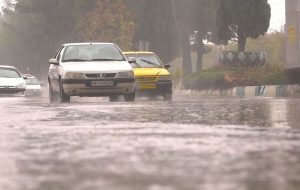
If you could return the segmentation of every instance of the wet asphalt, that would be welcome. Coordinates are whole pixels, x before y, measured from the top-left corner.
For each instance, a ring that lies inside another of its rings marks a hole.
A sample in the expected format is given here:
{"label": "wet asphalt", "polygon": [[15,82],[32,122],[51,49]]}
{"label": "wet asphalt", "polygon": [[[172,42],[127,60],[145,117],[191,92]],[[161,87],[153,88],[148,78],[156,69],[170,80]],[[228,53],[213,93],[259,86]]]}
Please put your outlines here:
{"label": "wet asphalt", "polygon": [[184,92],[177,92],[173,102],[157,100],[138,99],[135,103],[118,102],[110,104],[106,98],[73,98],[71,104],[50,105],[47,97],[40,98],[16,97],[0,97],[0,190],[146,190],[300,190],[300,99],[248,98],[205,98]]}

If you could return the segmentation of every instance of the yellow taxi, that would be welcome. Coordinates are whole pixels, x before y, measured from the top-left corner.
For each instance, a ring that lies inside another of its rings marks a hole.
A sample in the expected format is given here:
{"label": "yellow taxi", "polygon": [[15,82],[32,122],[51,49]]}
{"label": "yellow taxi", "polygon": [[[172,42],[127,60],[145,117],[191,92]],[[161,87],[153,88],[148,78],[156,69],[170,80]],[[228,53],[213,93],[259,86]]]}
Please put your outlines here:
{"label": "yellow taxi", "polygon": [[155,53],[151,52],[124,52],[124,54],[127,58],[129,62],[132,66],[137,83],[137,95],[152,97],[163,96],[164,100],[172,100],[172,78],[170,73],[167,69],[171,66],[167,64],[164,65]]}

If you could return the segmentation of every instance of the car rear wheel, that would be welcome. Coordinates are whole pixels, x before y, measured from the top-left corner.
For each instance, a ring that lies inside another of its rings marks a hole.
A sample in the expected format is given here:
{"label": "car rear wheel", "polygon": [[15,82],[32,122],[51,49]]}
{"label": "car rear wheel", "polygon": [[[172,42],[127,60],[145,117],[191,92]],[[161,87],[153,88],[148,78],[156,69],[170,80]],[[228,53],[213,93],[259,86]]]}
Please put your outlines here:
{"label": "car rear wheel", "polygon": [[164,95],[163,96],[164,100],[167,101],[172,101],[173,96],[172,93],[168,93]]}
{"label": "car rear wheel", "polygon": [[158,96],[156,95],[151,95],[150,97],[149,95],[149,100],[152,101],[156,101],[158,98]]}
{"label": "car rear wheel", "polygon": [[50,103],[55,103],[57,100],[57,94],[54,93],[52,89],[50,82],[49,85],[49,97]]}
{"label": "car rear wheel", "polygon": [[115,102],[119,101],[119,96],[117,95],[113,95],[109,96],[109,101],[111,102]]}
{"label": "car rear wheel", "polygon": [[124,95],[124,98],[126,102],[134,102],[135,100],[136,95],[135,90],[133,93],[127,94]]}
{"label": "car rear wheel", "polygon": [[66,95],[64,92],[63,87],[61,81],[60,81],[59,85],[60,89],[59,96],[59,103],[70,103],[70,96]]}

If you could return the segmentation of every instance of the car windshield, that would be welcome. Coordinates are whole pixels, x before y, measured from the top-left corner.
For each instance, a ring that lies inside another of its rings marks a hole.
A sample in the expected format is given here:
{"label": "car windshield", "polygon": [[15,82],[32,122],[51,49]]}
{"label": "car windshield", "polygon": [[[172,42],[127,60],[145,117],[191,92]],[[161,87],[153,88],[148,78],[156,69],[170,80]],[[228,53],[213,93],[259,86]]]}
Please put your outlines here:
{"label": "car windshield", "polygon": [[152,54],[128,54],[125,56],[129,59],[131,57],[137,58],[136,59],[136,63],[134,63],[133,62],[132,67],[137,68],[161,68],[163,67],[160,61],[157,57],[156,55]]}
{"label": "car windshield", "polygon": [[25,79],[26,84],[29,85],[40,85],[40,83],[38,79],[34,78],[29,78]]}
{"label": "car windshield", "polygon": [[0,78],[21,78],[21,75],[15,70],[14,69],[0,68]]}
{"label": "car windshield", "polygon": [[86,61],[125,61],[124,57],[120,51],[115,45],[109,44],[92,44],[90,45],[73,45],[67,46],[64,52],[63,58],[62,62],[74,62],[79,61],[77,62]]}

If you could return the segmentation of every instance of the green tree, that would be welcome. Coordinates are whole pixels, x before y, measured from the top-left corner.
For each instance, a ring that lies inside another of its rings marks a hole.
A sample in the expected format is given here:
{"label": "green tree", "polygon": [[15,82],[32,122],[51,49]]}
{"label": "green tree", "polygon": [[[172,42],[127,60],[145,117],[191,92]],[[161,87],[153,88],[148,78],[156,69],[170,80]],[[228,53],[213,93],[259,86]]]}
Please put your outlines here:
{"label": "green tree", "polygon": [[[180,36],[182,47],[183,60],[184,72],[187,75],[191,74],[192,70],[191,61],[191,51],[193,50],[197,52],[197,70],[200,71],[202,70],[203,55],[206,51],[205,44],[204,46],[203,40],[207,37],[207,33],[212,31],[214,27],[215,15],[215,8],[214,1],[210,0],[184,0],[186,1],[179,0],[175,0],[176,14],[178,22],[179,27],[178,28]],[[193,33],[195,38],[194,41],[195,43],[191,49],[190,37]]]}
{"label": "green tree", "polygon": [[94,0],[85,1],[84,5],[81,0],[23,0],[17,2],[13,10],[7,9],[5,10],[5,14],[0,23],[0,37],[1,41],[0,46],[0,55],[1,57],[0,64],[7,64],[16,66],[24,72],[30,72],[38,76],[43,77],[47,76],[48,64],[47,65],[48,59],[52,56],[54,52],[62,43],[75,42],[79,40],[78,33],[76,27],[83,16],[94,4]]}
{"label": "green tree", "polygon": [[238,43],[238,51],[245,51],[246,41],[248,37],[255,39],[262,35],[266,33],[269,27],[271,15],[271,9],[269,4],[267,0],[216,0],[217,10],[216,27],[216,37],[217,43],[226,44],[233,39],[237,39]]}
{"label": "green tree", "polygon": [[113,42],[119,45],[122,49],[126,50],[130,50],[132,48],[132,44],[135,31],[135,25],[131,18],[132,16],[126,5],[122,1],[102,0],[98,0],[94,9],[86,14],[81,21],[80,28],[82,39],[85,41],[100,41]]}
{"label": "green tree", "polygon": [[150,50],[155,52],[161,57],[164,62],[168,62],[173,60],[177,55],[178,49],[176,20],[174,7],[173,0],[150,0],[146,1],[142,17],[140,21],[138,33],[138,39],[144,41],[150,41]]}

